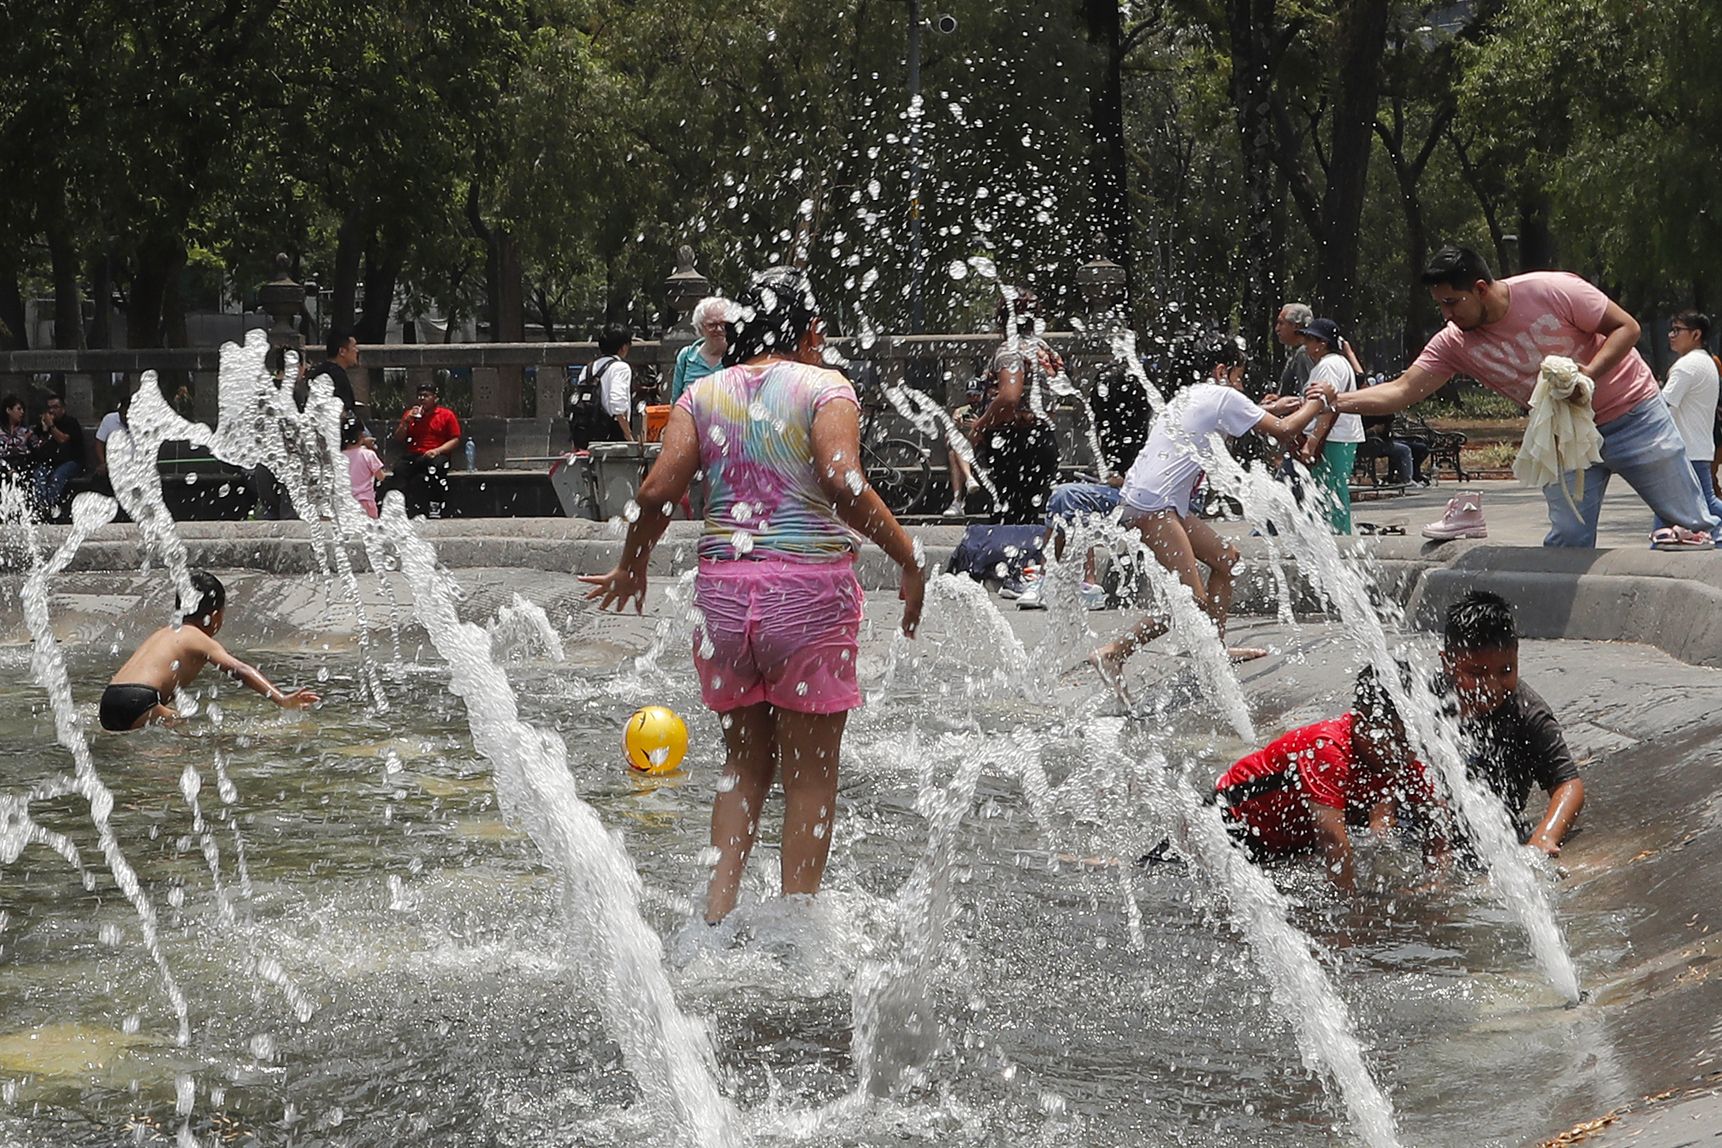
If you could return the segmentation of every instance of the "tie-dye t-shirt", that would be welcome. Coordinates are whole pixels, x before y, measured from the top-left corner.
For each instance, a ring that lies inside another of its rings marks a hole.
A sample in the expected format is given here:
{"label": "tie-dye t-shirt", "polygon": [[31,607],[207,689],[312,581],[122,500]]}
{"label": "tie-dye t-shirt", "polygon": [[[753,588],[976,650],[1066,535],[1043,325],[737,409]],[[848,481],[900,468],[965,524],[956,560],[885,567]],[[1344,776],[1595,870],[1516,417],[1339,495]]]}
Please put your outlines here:
{"label": "tie-dye t-shirt", "polygon": [[724,559],[771,557],[819,561],[838,558],[858,550],[857,537],[843,524],[819,482],[813,459],[811,432],[816,412],[830,401],[858,403],[852,385],[836,371],[795,362],[777,361],[731,367],[693,383],[676,403],[694,417],[706,492],[705,528],[697,550],[701,558]]}

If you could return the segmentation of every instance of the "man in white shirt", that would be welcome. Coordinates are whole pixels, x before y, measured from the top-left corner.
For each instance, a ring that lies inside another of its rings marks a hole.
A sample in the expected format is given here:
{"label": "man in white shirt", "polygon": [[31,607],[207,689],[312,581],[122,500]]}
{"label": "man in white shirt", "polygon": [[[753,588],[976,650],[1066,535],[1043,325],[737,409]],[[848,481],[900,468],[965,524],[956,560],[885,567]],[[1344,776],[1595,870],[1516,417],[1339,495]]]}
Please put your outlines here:
{"label": "man in white shirt", "polygon": [[601,406],[617,423],[619,438],[615,441],[634,441],[632,426],[632,371],[627,359],[632,347],[633,335],[627,327],[619,324],[605,326],[598,339],[600,357],[590,368]]}
{"label": "man in white shirt", "polygon": [[[1711,325],[1709,317],[1693,309],[1675,315],[1669,328],[1668,343],[1677,358],[1671,367],[1662,390],[1663,397],[1686,449],[1686,453],[1712,515],[1722,519],[1722,503],[1714,490],[1712,465],[1715,454],[1715,438],[1719,393],[1719,375],[1715,361],[1704,348]],[[1660,529],[1666,524],[1658,517],[1655,526]]]}

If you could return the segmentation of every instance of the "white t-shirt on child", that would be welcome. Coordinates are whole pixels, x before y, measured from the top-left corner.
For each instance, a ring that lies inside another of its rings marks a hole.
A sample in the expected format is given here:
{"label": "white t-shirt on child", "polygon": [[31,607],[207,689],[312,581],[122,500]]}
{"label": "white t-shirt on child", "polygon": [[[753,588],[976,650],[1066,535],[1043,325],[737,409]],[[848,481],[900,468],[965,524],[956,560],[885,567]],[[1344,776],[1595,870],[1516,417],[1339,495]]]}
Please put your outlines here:
{"label": "white t-shirt on child", "polygon": [[1172,509],[1182,516],[1187,513],[1195,484],[1214,456],[1213,432],[1231,436],[1246,434],[1266,415],[1263,409],[1237,390],[1208,381],[1193,385],[1176,395],[1155,419],[1148,440],[1127,473],[1121,491],[1122,500],[1133,509],[1146,512]]}

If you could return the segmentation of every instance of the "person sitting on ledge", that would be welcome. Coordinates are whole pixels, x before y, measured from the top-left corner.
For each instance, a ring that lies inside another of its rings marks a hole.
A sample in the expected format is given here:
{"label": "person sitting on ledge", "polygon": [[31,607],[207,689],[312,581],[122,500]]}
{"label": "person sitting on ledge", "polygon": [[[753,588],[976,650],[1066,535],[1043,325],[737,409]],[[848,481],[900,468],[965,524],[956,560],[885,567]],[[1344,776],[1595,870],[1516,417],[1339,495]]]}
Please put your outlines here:
{"label": "person sitting on ledge", "polygon": [[439,404],[439,389],[436,381],[427,381],[417,386],[417,404],[405,410],[393,433],[393,440],[405,448],[386,487],[402,492],[408,515],[440,518],[449,497],[450,458],[462,443],[462,427],[454,411]]}
{"label": "person sitting on ledge", "polygon": [[72,480],[84,471],[86,466],[86,452],[81,425],[67,411],[63,398],[56,394],[49,396],[39,422],[37,451],[35,456],[36,492],[39,511],[45,519],[58,516]]}
{"label": "person sitting on ledge", "polygon": [[[1584,804],[1584,787],[1558,721],[1546,702],[1520,680],[1519,637],[1510,605],[1497,594],[1473,590],[1448,609],[1441,655],[1447,678],[1457,697],[1468,774],[1488,787],[1504,803],[1520,843],[1555,857]],[[1526,814],[1530,787],[1533,780],[1549,795],[1547,807],[1534,828]]]}
{"label": "person sitting on ledge", "polygon": [[[318,695],[304,688],[288,693],[273,685],[261,672],[232,656],[215,638],[224,621],[225,589],[219,579],[199,569],[189,575],[198,599],[193,609],[183,612],[181,624],[161,627],[139,646],[104,689],[99,708],[99,720],[104,731],[121,732],[136,730],[155,722],[173,726],[181,720],[177,711],[168,704],[178,690],[192,681],[206,664],[212,664],[283,709],[305,709],[321,700]],[[175,600],[183,611],[184,601]]]}

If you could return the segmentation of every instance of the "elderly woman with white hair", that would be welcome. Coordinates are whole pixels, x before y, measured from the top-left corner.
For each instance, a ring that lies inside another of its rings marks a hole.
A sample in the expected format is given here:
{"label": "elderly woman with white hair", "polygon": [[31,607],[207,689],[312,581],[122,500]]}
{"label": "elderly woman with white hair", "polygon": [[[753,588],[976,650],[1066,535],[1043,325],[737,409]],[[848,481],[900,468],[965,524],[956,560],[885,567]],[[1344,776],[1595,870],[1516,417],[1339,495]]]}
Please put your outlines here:
{"label": "elderly woman with white hair", "polygon": [[729,303],[719,296],[708,296],[696,304],[690,319],[701,340],[687,346],[677,355],[668,403],[675,404],[687,388],[697,381],[722,369],[724,352],[727,348],[725,325]]}

